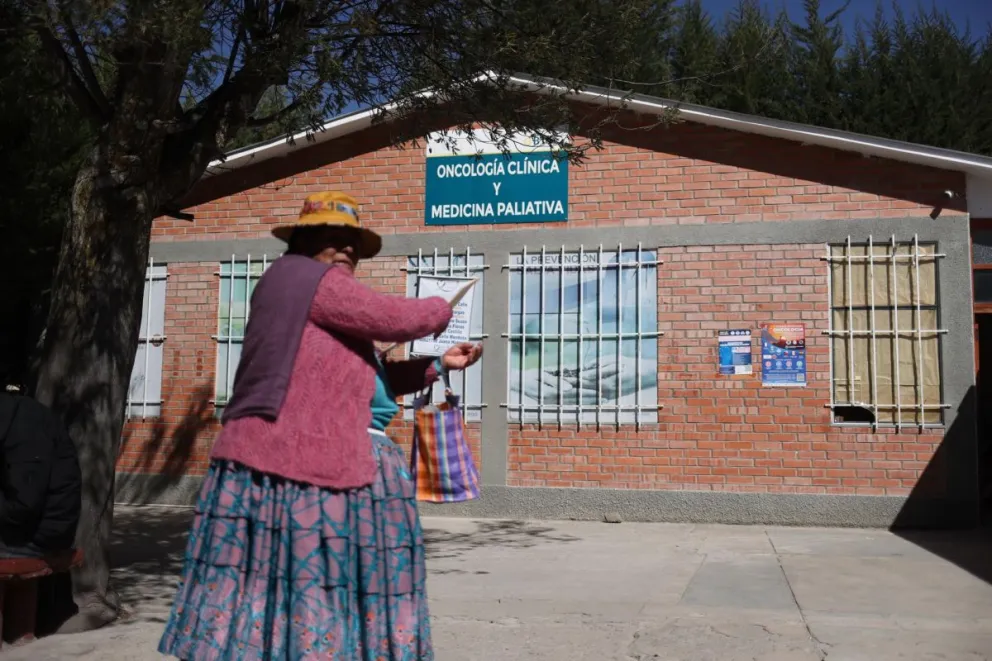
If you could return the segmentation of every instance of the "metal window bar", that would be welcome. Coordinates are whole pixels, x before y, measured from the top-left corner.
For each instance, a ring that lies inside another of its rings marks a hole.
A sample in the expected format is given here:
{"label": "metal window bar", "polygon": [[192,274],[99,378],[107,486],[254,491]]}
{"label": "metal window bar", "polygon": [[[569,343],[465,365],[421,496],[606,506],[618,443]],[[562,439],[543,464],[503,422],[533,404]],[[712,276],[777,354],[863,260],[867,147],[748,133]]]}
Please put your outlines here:
{"label": "metal window bar", "polygon": [[[424,251],[419,249],[416,259],[416,266],[410,266],[410,259],[407,259],[407,265],[403,267],[404,271],[415,277],[414,284],[418,281],[420,276],[472,277],[477,274],[482,275],[490,267],[486,264],[472,264],[473,254],[470,247],[466,247],[464,252],[455,252],[454,248],[449,248],[446,254],[439,252],[437,248],[425,258]],[[487,406],[484,402],[468,402],[468,370],[461,370],[461,395],[460,402],[463,416],[468,419],[468,411],[479,411]],[[403,399],[402,408],[406,411],[413,411],[413,399],[408,396]],[[475,341],[486,339],[488,335],[484,333],[470,333],[469,339]],[[447,266],[441,266],[439,256],[447,256]],[[455,264],[456,259],[463,259],[464,263],[460,265]],[[426,261],[430,261],[430,265],[425,265]]]}
{"label": "metal window bar", "polygon": [[[876,429],[880,426],[894,426],[898,432],[905,426],[903,411],[912,410],[917,418],[915,426],[922,430],[929,427],[940,428],[943,424],[930,424],[926,422],[926,412],[947,410],[951,405],[944,403],[928,404],[925,400],[925,385],[923,359],[923,335],[941,337],[949,332],[945,329],[923,329],[922,310],[938,310],[938,305],[923,305],[920,284],[920,260],[936,261],[947,256],[942,253],[921,253],[918,235],[914,235],[912,242],[899,243],[893,234],[885,244],[889,254],[874,256],[875,244],[873,237],[868,236],[867,255],[853,255],[851,237],[847,237],[842,255],[835,254],[829,244],[823,259],[830,264],[839,263],[846,267],[847,283],[847,329],[835,329],[833,323],[834,299],[834,270],[831,269],[828,279],[828,294],[831,310],[828,329],[823,333],[831,338],[846,337],[848,341],[848,402],[837,401],[832,359],[830,363],[830,408],[846,405],[855,405],[869,408],[873,414],[872,428]],[[853,345],[855,337],[868,337],[871,357],[871,393],[869,402],[858,401],[853,394]],[[894,404],[879,404],[878,396],[877,342],[879,338],[893,338]],[[908,338],[915,342],[917,359],[914,387],[917,395],[915,403],[902,405],[899,348],[899,338]],[[869,315],[868,329],[855,330],[853,316],[854,310],[863,310],[865,306],[853,306],[853,289],[852,264],[863,261],[868,263]],[[910,307],[914,320],[911,329],[899,329],[898,271],[897,266],[900,261],[906,261],[911,270],[910,289]],[[876,306],[874,268],[876,263],[888,264],[890,268],[887,283],[891,306]],[[876,327],[875,314],[879,310],[890,311],[892,322],[891,329],[881,330]],[[877,416],[880,410],[893,411],[893,421],[880,423]],[[900,254],[900,248],[910,248],[911,252]],[[859,427],[859,423],[842,423]],[[835,349],[831,341],[831,353]]]}
{"label": "metal window bar", "polygon": [[150,345],[160,345],[166,340],[166,335],[151,335],[151,322],[153,299],[155,291],[153,284],[157,281],[166,281],[168,277],[167,270],[157,275],[154,257],[150,256],[146,270],[144,285],[145,290],[142,309],[143,329],[139,331],[138,346],[144,345],[144,366],[141,401],[136,403],[131,395],[131,390],[129,386],[126,407],[127,418],[132,418],[136,404],[140,406],[140,414],[135,417],[148,418],[149,407],[162,405],[161,397],[154,401],[149,401],[148,390],[150,359]]}
{"label": "metal window bar", "polygon": [[[617,319],[616,321],[618,334],[622,334],[623,328],[622,324],[623,314],[622,292],[623,288],[622,277],[623,273],[622,266],[622,259],[623,253],[622,244],[618,244],[617,261],[618,265],[617,278]],[[621,335],[617,340],[617,362],[620,369],[616,375],[617,383],[617,400],[618,404],[622,398],[622,352],[623,340]],[[615,411],[615,426],[620,427],[620,413],[619,408]],[[640,416],[635,414],[635,419]],[[636,304],[640,304],[639,300]]]}
{"label": "metal window bar", "polygon": [[[598,247],[597,270],[597,359],[596,364],[597,380],[597,396],[595,412],[595,419],[597,431],[601,430],[601,410],[600,405],[602,401],[602,374],[601,365],[603,330],[603,299],[604,281],[602,268],[603,260],[603,247],[600,243]],[[580,266],[580,279],[581,277],[581,264]]]}
{"label": "metal window bar", "polygon": [[891,253],[893,257],[892,267],[890,270],[893,292],[891,301],[893,313],[892,313],[894,336],[894,356],[896,409],[895,418],[897,433],[901,428],[902,417],[901,396],[901,388],[902,384],[900,372],[899,343],[899,318],[898,277],[896,256],[899,252],[894,234],[891,238]]}
{"label": "metal window bar", "polygon": [[565,288],[565,271],[564,267],[565,255],[564,246],[561,246],[559,253],[559,278],[558,283],[559,299],[558,303],[559,319],[557,329],[559,336],[557,344],[558,348],[558,360],[557,419],[559,427],[562,425],[561,412],[561,408],[563,404],[564,371],[562,367],[564,364],[564,340],[560,338],[564,332],[564,310],[565,300],[564,296]]}
{"label": "metal window bar", "polygon": [[[643,340],[656,339],[664,334],[660,331],[644,331],[642,327],[641,290],[640,279],[645,267],[656,268],[663,263],[659,258],[645,259],[642,245],[624,251],[622,244],[618,244],[615,264],[604,264],[604,256],[611,256],[600,244],[596,249],[596,265],[586,265],[586,248],[580,244],[577,251],[558,250],[558,265],[547,264],[548,252],[545,245],[541,248],[539,264],[528,264],[529,252],[525,246],[519,254],[520,261],[504,265],[504,269],[521,274],[520,314],[521,318],[520,332],[514,332],[512,326],[502,337],[520,344],[519,365],[510,364],[511,376],[515,368],[518,372],[520,398],[516,403],[508,401],[500,406],[509,409],[513,422],[526,423],[533,422],[526,414],[536,413],[536,422],[541,427],[550,420],[557,420],[559,426],[565,422],[564,414],[574,415],[574,422],[581,424],[587,422],[583,415],[590,408],[597,430],[602,428],[603,414],[611,415],[615,426],[632,423],[639,427],[643,422],[643,414],[660,410],[662,404],[645,405],[640,398],[640,360]],[[584,403],[581,388],[575,404],[564,404],[561,387],[564,371],[561,346],[569,340],[578,340],[578,372],[583,372],[583,348],[586,342],[596,340],[595,363],[597,402],[589,404]],[[544,403],[544,379],[537,383],[538,401],[533,405],[525,405],[523,400],[525,387],[523,376],[527,341],[537,341],[539,346],[538,371],[543,373],[545,341],[557,341],[559,347],[558,384],[557,404]],[[616,404],[603,404],[603,340],[617,342]],[[637,393],[633,404],[620,404],[623,393],[623,340],[633,340],[637,343],[635,374]],[[575,332],[566,332],[564,317],[564,273],[578,271],[578,327]],[[556,333],[548,334],[545,323],[545,272],[559,272],[559,307]],[[623,276],[625,269],[633,269],[636,280],[637,310],[637,327],[628,333],[623,327]],[[596,271],[596,332],[593,338],[584,331],[582,309],[585,298],[583,272]],[[527,300],[527,274],[534,271],[538,274],[541,300],[537,334],[526,331]],[[613,270],[617,273],[617,315],[615,332],[605,332],[603,316],[606,284],[604,275]],[[576,264],[566,263],[566,258],[573,255],[579,256]],[[633,420],[626,420],[624,413],[633,413]],[[634,256],[634,261],[626,261],[625,256]]]}
{"label": "metal window bar", "polygon": [[[846,266],[847,274],[847,325],[849,333],[848,336],[848,362],[847,360],[848,374],[847,389],[848,401],[854,401],[857,395],[854,390],[854,334],[853,281],[852,264],[849,258]],[[846,255],[850,257],[852,253],[851,237],[847,236]]]}
{"label": "metal window bar", "polygon": [[[545,246],[542,245],[541,252],[541,262],[542,268],[538,271],[540,296],[539,313],[538,321],[539,323],[539,339],[538,370],[539,374],[543,374],[544,370],[544,366],[545,348],[544,344],[545,338],[545,319],[544,310],[546,309],[545,300],[545,273],[546,255]],[[538,418],[539,424],[543,423],[544,389],[544,381],[542,377],[538,384]],[[523,395],[523,390],[521,393],[521,400]],[[523,328],[521,332],[525,332]]]}
{"label": "metal window bar", "polygon": [[[641,342],[635,342],[635,406],[640,410],[641,400]],[[642,318],[642,305],[641,278],[642,272],[638,269],[635,273],[635,300],[638,303],[635,305],[636,317],[635,322],[638,333],[642,328],[641,322]],[[636,260],[639,264],[642,260],[642,247],[640,242],[637,246]],[[639,431],[641,423],[641,416],[635,414],[635,430]]]}
{"label": "metal window bar", "polygon": [[876,345],[877,339],[875,313],[874,248],[873,240],[870,235],[868,240],[869,270],[870,304],[869,318],[870,340],[869,350],[871,353],[872,370],[871,385],[872,409],[873,413],[872,426],[873,431],[877,431],[878,425],[877,367],[877,349]]}
{"label": "metal window bar", "polygon": [[[245,259],[239,260],[236,255],[232,255],[230,260],[222,264],[220,270],[214,274],[220,278],[222,288],[225,280],[228,286],[227,299],[227,317],[219,319],[219,328],[223,328],[226,322],[226,329],[211,337],[226,351],[226,363],[223,375],[218,369],[217,379],[222,379],[223,388],[217,388],[218,393],[213,402],[217,408],[225,406],[230,399],[234,376],[236,372],[233,357],[234,348],[243,345],[245,332],[250,314],[250,306],[252,287],[267,269],[270,262],[267,254],[263,254],[260,260],[248,254]],[[234,309],[236,284],[240,281],[244,281],[244,318],[240,333],[234,334]],[[253,272],[253,264],[258,272]],[[244,271],[240,272],[243,265]]]}
{"label": "metal window bar", "polygon": [[920,288],[919,261],[919,244],[918,235],[914,235],[913,268],[915,275],[915,307],[917,334],[917,352],[918,368],[916,377],[917,401],[919,408],[918,423],[921,430],[925,422],[924,382],[923,361],[922,352],[923,352],[921,306],[922,293]]}
{"label": "metal window bar", "polygon": [[[577,319],[578,345],[577,360],[581,362],[585,344],[583,333],[583,307],[584,297],[582,271],[578,271],[578,285],[577,289],[579,302]],[[580,421],[583,417],[584,407],[583,394],[581,390],[577,399],[578,409],[576,415]],[[585,252],[584,247],[580,245],[579,252],[579,265],[585,264]],[[522,379],[523,370],[521,370],[521,381]],[[521,388],[521,395],[523,392],[523,388]]]}

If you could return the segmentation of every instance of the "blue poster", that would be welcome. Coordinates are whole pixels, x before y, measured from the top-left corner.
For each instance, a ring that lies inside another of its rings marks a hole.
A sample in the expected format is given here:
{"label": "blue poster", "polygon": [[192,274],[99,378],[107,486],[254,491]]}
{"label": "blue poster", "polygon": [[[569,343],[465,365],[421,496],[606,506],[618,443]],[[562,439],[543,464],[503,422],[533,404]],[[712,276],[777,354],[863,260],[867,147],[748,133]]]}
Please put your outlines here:
{"label": "blue poster", "polygon": [[746,329],[719,331],[719,371],[721,375],[749,375],[753,373],[751,351],[751,329]]}
{"label": "blue poster", "polygon": [[568,162],[548,151],[534,151],[527,153],[468,155],[428,155],[426,161],[425,225],[462,225],[524,223],[568,220]]}
{"label": "blue poster", "polygon": [[804,324],[763,324],[762,329],[761,347],[762,353],[762,382],[763,386],[788,387],[806,387],[806,363],[805,328]]}

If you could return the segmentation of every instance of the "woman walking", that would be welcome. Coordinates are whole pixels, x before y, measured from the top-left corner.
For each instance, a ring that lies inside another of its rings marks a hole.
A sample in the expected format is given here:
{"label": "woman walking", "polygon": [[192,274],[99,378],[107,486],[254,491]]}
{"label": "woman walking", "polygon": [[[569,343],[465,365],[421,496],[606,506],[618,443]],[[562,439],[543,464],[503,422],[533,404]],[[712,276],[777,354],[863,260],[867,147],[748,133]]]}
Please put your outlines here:
{"label": "woman walking", "polygon": [[381,249],[381,237],[360,225],[356,200],[339,192],[308,196],[297,223],[276,228],[272,234],[288,243],[286,255],[273,262],[256,286],[241,359],[189,538],[181,582],[159,651],[189,661],[305,660],[354,661],[416,661],[433,659],[425,583],[424,547],[411,476],[402,452],[383,432],[398,410],[395,397],[430,386],[442,371],[464,369],[480,359],[480,345],[458,344],[439,359],[380,361],[372,342],[406,342],[443,331],[452,317],[449,305],[441,298],[419,300],[376,293],[353,276],[358,259],[374,257]]}

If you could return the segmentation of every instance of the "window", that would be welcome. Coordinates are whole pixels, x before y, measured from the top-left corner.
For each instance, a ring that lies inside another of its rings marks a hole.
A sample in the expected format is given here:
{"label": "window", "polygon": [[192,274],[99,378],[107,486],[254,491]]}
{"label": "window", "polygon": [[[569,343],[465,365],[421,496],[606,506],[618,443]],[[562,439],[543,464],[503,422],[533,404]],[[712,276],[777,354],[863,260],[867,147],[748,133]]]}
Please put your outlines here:
{"label": "window", "polygon": [[[479,279],[474,288],[472,314],[469,331],[471,340],[476,341],[486,338],[482,331],[483,319],[484,282],[483,274],[487,267],[484,260],[484,255],[472,254],[470,250],[457,254],[450,250],[445,254],[435,251],[427,256],[420,252],[417,256],[408,258],[407,273],[407,295],[413,297],[417,295],[419,276],[478,277]],[[477,421],[481,419],[481,410],[484,406],[482,399],[482,385],[483,359],[460,373],[452,373],[452,390],[460,397],[466,421]],[[435,384],[432,395],[435,402],[443,400],[444,385],[440,381]],[[407,397],[404,406],[406,419],[412,419],[412,397]]]}
{"label": "window", "polygon": [[526,252],[510,256],[510,326],[509,415],[512,422],[600,423],[624,424],[657,422],[658,323],[657,318],[657,253],[641,249],[604,251],[601,247],[595,250]]}
{"label": "window", "polygon": [[941,403],[940,346],[939,313],[937,295],[937,255],[934,245],[920,244],[916,238],[911,242],[897,243],[894,237],[890,242],[859,244],[829,246],[831,315],[830,320],[832,383],[832,406],[835,422],[868,424],[899,427],[941,425],[945,406]]}
{"label": "window", "polygon": [[972,261],[974,265],[987,266],[992,264],[992,230],[981,226],[975,227],[976,224],[981,223],[984,225],[987,221],[972,221],[972,229],[971,233],[972,245]]}
{"label": "window", "polygon": [[218,353],[215,404],[218,408],[224,406],[229,399],[241,353],[250,306],[250,299],[258,280],[270,263],[264,255],[262,259],[237,261],[233,260],[221,264],[220,273],[220,291],[218,329],[215,339],[218,343]]}
{"label": "window", "polygon": [[988,225],[987,221],[973,220],[971,234],[974,302],[977,308],[986,313],[992,304],[992,230],[987,229]]}
{"label": "window", "polygon": [[167,269],[165,264],[157,265],[151,260],[146,270],[138,346],[132,371],[127,399],[127,416],[139,418],[155,417],[161,414],[161,394],[164,334],[165,301],[166,291]]}

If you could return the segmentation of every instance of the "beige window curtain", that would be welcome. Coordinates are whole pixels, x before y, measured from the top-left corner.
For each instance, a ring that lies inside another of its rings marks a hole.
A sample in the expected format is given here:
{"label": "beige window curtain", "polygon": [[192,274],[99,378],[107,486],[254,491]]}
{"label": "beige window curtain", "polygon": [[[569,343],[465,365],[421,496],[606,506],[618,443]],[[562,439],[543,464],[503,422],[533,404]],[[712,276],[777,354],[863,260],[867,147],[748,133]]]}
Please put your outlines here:
{"label": "beige window curtain", "polygon": [[942,423],[937,287],[937,258],[933,245],[913,243],[834,246],[830,247],[833,384],[834,406],[855,405],[874,411],[876,423],[912,426]]}

